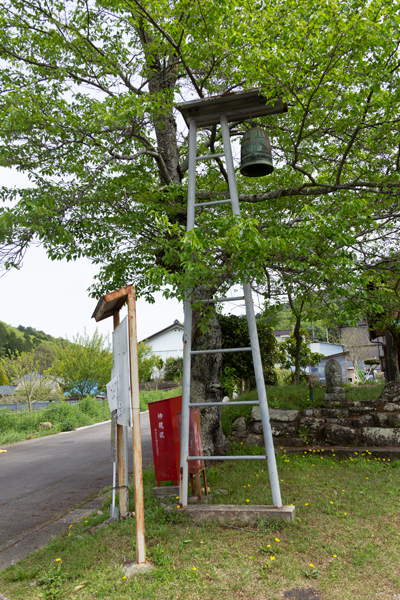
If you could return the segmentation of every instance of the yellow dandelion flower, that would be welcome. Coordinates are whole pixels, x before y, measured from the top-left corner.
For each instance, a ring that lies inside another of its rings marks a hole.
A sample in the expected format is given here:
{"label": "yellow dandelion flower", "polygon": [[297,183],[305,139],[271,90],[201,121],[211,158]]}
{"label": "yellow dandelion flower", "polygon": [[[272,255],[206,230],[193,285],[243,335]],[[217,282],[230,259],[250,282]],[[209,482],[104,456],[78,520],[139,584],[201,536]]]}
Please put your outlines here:
{"label": "yellow dandelion flower", "polygon": [[125,576],[123,576],[122,579],[124,580],[128,577]]}
{"label": "yellow dandelion flower", "polygon": [[330,501],[330,504],[334,504],[333,501]]}
{"label": "yellow dandelion flower", "polygon": [[309,505],[308,501],[306,504],[305,502],[305,506],[309,506]]}
{"label": "yellow dandelion flower", "polygon": [[275,557],[271,556],[270,559],[271,561],[275,560]]}
{"label": "yellow dandelion flower", "polygon": [[250,502],[250,500],[248,499],[246,499],[246,502]]}
{"label": "yellow dandelion flower", "polygon": [[272,546],[269,544],[268,543],[267,548],[270,548]]}
{"label": "yellow dandelion flower", "polygon": [[335,558],[338,556],[335,554],[332,556]]}
{"label": "yellow dandelion flower", "polygon": [[196,567],[193,567],[193,571],[196,571],[197,570]]}
{"label": "yellow dandelion flower", "polygon": [[276,538],[275,539],[276,542],[280,542],[280,539]]}
{"label": "yellow dandelion flower", "polygon": [[176,499],[179,500],[179,496],[176,496]]}
{"label": "yellow dandelion flower", "polygon": [[61,562],[62,559],[61,558],[57,558],[56,561],[57,562]]}
{"label": "yellow dandelion flower", "polygon": [[314,566],[311,562],[309,566],[311,567],[315,567]]}
{"label": "yellow dandelion flower", "polygon": [[367,480],[370,478],[366,477]]}

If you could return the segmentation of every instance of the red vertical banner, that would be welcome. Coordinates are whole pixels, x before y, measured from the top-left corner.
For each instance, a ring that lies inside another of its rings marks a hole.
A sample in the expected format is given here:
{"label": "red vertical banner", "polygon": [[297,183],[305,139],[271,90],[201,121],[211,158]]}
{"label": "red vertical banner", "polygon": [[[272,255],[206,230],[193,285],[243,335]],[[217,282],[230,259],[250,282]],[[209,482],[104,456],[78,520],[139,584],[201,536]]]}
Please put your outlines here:
{"label": "red vertical banner", "polygon": [[155,473],[158,487],[161,481],[177,481],[179,477],[179,432],[177,424],[177,413],[181,411],[182,396],[149,403],[149,411]]}

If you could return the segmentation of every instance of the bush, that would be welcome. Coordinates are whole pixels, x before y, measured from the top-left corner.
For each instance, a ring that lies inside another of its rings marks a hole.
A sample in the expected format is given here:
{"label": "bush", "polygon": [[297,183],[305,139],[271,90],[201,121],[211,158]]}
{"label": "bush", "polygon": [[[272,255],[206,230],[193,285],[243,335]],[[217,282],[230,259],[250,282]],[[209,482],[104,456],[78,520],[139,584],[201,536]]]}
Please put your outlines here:
{"label": "bush", "polygon": [[170,381],[179,381],[182,379],[183,369],[183,358],[181,357],[173,358],[175,357],[168,357],[165,362],[164,371],[164,379]]}

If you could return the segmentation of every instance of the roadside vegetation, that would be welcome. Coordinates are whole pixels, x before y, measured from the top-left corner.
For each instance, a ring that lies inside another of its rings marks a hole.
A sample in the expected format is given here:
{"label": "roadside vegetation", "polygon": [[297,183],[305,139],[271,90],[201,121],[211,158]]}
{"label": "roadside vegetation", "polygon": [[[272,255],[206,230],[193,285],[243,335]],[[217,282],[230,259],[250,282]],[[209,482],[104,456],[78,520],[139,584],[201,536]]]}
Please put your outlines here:
{"label": "roadside vegetation", "polygon": [[[257,526],[210,524],[193,524],[175,510],[168,516],[152,494],[152,488],[156,485],[152,468],[144,472],[145,518],[147,557],[156,567],[152,572],[126,579],[122,571],[123,563],[135,561],[135,521],[128,519],[91,533],[90,529],[109,516],[109,497],[101,514],[80,520],[59,538],[54,539],[44,548],[36,551],[24,560],[0,573],[0,586],[3,593],[14,600],[61,599],[92,600],[157,599],[214,600],[230,598],[252,600],[279,600],[285,591],[297,588],[312,588],[322,597],[331,600],[366,600],[366,582],[378,600],[393,600],[400,588],[400,573],[398,569],[400,513],[399,461],[378,459],[366,452],[342,458],[327,450],[296,455],[283,453],[277,457],[283,502],[296,505],[296,520],[290,524],[278,521],[260,522]],[[267,465],[261,462],[237,461],[214,466],[207,470],[208,483],[216,503],[231,504],[271,504]],[[235,445],[236,451],[241,453],[241,446]],[[250,450],[259,453],[260,449],[255,447]],[[169,501],[175,507],[176,498]]]}
{"label": "roadside vegetation", "polygon": [[[26,410],[20,411],[10,411],[0,407],[0,445],[10,444],[27,439],[31,439],[65,431],[70,431],[79,427],[90,425],[111,419],[107,401],[101,401],[88,395],[78,403],[73,405],[65,401],[59,402],[45,409],[34,410],[30,413]],[[170,390],[140,391],[140,404],[142,412],[148,411],[148,403],[182,394],[180,388]],[[42,422],[51,423],[52,428],[40,427]]]}

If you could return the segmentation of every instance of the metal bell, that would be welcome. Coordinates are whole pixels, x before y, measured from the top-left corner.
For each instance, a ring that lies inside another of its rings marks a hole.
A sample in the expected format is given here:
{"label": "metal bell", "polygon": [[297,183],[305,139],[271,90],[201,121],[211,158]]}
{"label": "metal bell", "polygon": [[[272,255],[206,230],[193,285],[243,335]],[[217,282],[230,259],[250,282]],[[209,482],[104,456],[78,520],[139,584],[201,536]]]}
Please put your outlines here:
{"label": "metal bell", "polygon": [[242,174],[247,177],[259,177],[267,175],[273,172],[274,168],[273,166],[270,141],[268,136],[264,130],[252,124],[252,128],[245,132],[242,139],[241,146],[241,165],[240,170]]}

